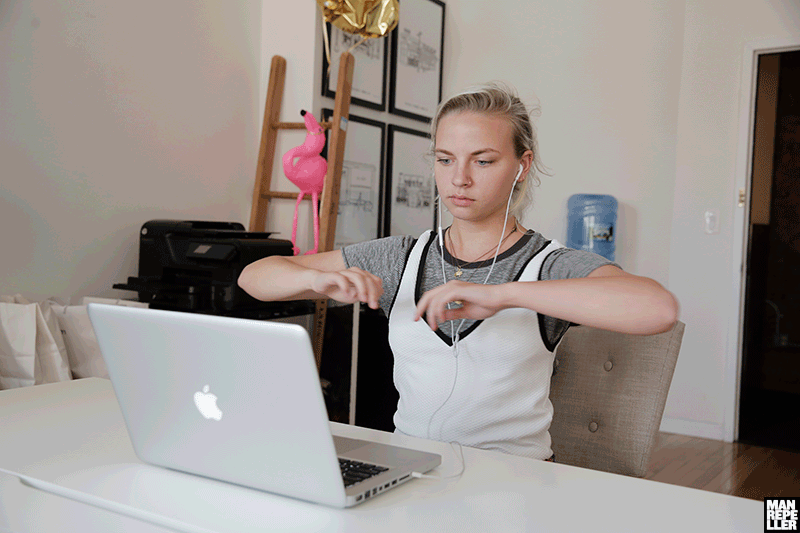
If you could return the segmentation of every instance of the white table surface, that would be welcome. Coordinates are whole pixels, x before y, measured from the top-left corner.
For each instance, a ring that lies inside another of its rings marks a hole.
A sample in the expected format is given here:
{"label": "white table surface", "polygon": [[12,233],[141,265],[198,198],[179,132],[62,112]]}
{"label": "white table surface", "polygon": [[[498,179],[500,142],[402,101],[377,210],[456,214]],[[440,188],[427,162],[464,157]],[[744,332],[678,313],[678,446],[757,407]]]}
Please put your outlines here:
{"label": "white table surface", "polygon": [[[0,468],[102,495],[109,500],[151,512],[183,526],[167,528],[41,491],[21,483],[18,477],[0,473],[0,531],[120,531],[145,532],[174,530],[236,532],[259,531],[452,531],[511,532],[517,531],[660,532],[750,532],[763,530],[763,502],[464,447],[466,470],[460,478],[446,480],[417,479],[348,510],[335,509],[144,465],[135,455],[109,381],[92,378],[0,392]],[[448,444],[333,423],[333,433],[412,447],[442,454],[444,463],[433,473],[449,474],[461,468],[453,451]]]}

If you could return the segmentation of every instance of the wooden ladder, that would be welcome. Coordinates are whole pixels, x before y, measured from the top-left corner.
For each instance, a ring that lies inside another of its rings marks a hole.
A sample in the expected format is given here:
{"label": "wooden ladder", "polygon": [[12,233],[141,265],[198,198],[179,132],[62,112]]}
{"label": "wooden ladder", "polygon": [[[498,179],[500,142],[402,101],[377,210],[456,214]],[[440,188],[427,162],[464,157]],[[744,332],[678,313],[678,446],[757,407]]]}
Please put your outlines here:
{"label": "wooden ladder", "polygon": [[[304,122],[279,122],[286,72],[286,59],[276,54],[272,59],[264,116],[260,148],[254,188],[249,231],[265,231],[269,201],[276,198],[296,200],[299,191],[287,192],[273,191],[271,187],[278,130],[305,130]],[[338,209],[339,197],[354,67],[354,57],[346,52],[341,55],[333,116],[330,122],[320,122],[322,127],[331,130],[328,145],[328,167],[319,210],[319,224],[320,228],[319,253],[333,250]],[[316,300],[315,305],[313,344],[317,367],[320,368],[327,307],[327,300]],[[307,193],[303,200],[312,199]]]}

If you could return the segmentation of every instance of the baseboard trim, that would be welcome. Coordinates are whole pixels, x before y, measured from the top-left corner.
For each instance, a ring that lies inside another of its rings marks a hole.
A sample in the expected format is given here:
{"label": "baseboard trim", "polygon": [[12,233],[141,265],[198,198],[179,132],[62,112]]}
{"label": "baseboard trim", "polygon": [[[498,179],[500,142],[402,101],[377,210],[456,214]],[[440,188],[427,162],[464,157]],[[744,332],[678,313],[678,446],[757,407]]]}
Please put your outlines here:
{"label": "baseboard trim", "polygon": [[660,431],[695,437],[726,441],[724,428],[722,425],[688,420],[669,418],[663,418],[660,427]]}

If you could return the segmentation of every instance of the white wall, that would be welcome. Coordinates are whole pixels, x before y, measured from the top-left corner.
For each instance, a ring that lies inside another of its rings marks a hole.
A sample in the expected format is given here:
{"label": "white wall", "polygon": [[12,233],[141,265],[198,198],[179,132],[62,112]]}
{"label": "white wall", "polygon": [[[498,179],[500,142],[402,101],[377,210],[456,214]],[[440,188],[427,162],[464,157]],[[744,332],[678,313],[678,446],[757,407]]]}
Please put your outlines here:
{"label": "white wall", "polygon": [[0,3],[0,195],[0,294],[21,293],[34,301],[51,296],[66,298],[87,295],[132,295],[111,290],[111,285],[137,273],[139,227],[147,220],[161,218],[248,221],[260,121],[258,115],[260,69],[261,3],[257,0],[229,3],[190,0],[129,2],[88,0],[58,2],[5,0]]}
{"label": "white wall", "polygon": [[[286,59],[286,76],[280,116],[282,122],[302,122],[300,110],[313,111],[319,120],[316,103],[318,98],[320,83],[319,79],[321,66],[317,67],[316,54],[321,34],[317,2],[278,3],[268,0],[262,0],[263,8],[261,23],[261,78],[258,123],[260,128],[263,123],[264,110],[272,58],[278,54]],[[282,154],[305,141],[305,132],[284,130],[278,136],[272,175],[272,190],[293,192],[298,190],[284,175],[281,162]],[[269,203],[269,209],[265,230],[278,233],[276,237],[286,239],[291,237],[295,202],[291,200],[274,200]],[[298,246],[304,251],[313,248],[313,232],[310,202],[304,200],[298,212]],[[255,175],[255,165],[251,173],[251,189]],[[259,128],[258,144],[262,132]]]}
{"label": "white wall", "polygon": [[[765,40],[795,38],[800,44],[800,5],[795,1],[773,1],[729,2],[722,0],[687,1],[684,29],[684,46],[678,126],[674,210],[671,223],[671,252],[669,264],[669,284],[682,303],[682,319],[687,325],[682,349],[665,413],[664,429],[714,438],[729,438],[733,416],[732,386],[735,380],[736,332],[729,329],[739,327],[730,320],[737,311],[732,287],[736,286],[742,243],[733,237],[743,229],[734,227],[737,204],[736,166],[740,123],[740,93],[744,51],[747,44]],[[702,229],[703,212],[708,208],[720,210],[720,234],[707,236]]]}
{"label": "white wall", "polygon": [[682,39],[683,3],[674,1],[634,2],[627,0],[554,2],[539,0],[525,3],[524,9],[514,1],[498,1],[489,10],[483,3],[464,0],[452,0],[447,3],[445,93],[457,92],[468,85],[500,78],[516,87],[526,103],[540,102],[541,116],[538,122],[540,150],[544,164],[552,170],[553,177],[544,177],[533,208],[525,218],[526,225],[562,242],[566,241],[566,204],[569,196],[576,193],[598,193],[614,195],[620,203],[617,231],[617,261],[627,270],[667,282],[675,159],[675,150]]}

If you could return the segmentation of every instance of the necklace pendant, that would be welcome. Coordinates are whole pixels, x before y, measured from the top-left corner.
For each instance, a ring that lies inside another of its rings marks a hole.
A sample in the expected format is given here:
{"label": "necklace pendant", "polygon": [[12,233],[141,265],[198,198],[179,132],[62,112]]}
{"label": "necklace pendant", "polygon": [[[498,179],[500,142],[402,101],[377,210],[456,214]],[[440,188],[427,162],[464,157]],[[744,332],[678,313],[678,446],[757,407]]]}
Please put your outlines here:
{"label": "necklace pendant", "polygon": [[463,273],[460,267],[458,267],[454,275],[455,275],[456,278],[461,277],[461,276]]}

